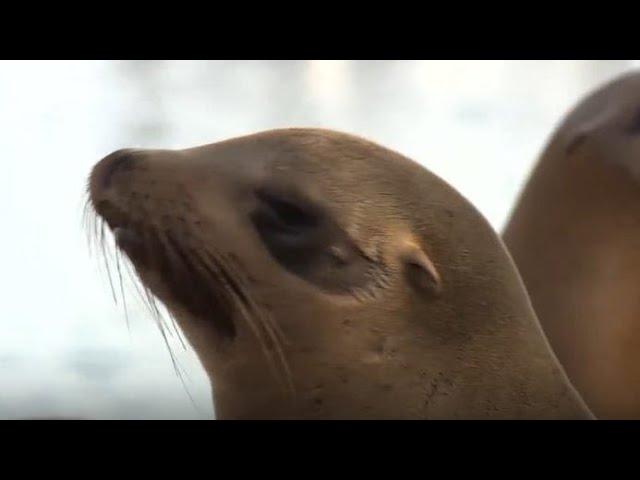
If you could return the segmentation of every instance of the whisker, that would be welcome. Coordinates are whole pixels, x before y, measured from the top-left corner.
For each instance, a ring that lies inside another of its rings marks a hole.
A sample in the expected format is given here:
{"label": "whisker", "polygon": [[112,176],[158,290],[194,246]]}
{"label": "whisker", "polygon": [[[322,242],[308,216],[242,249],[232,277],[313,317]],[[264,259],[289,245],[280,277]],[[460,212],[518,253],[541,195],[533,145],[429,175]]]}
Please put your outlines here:
{"label": "whisker", "polygon": [[[222,256],[219,260],[224,266],[228,270],[233,274],[233,278],[236,278],[238,283],[242,286],[241,290],[248,291],[250,290],[244,286],[248,283],[241,269],[236,267],[233,262],[226,262]],[[270,316],[267,313],[263,318],[266,324],[272,329],[274,334],[278,336],[279,341],[283,344],[289,344],[284,333],[278,324],[272,320]],[[259,307],[253,300],[250,295],[246,295],[246,300],[250,305],[253,311],[257,313],[265,311]]]}
{"label": "whisker", "polygon": [[[131,336],[129,313],[125,296],[124,278],[122,268],[125,268],[131,282],[134,286],[139,297],[148,309],[158,328],[165,344],[175,373],[179,380],[193,407],[201,415],[205,415],[195,401],[185,381],[185,377],[189,378],[188,373],[181,366],[179,361],[175,355],[167,336],[167,331],[173,335],[164,322],[162,314],[157,306],[155,298],[136,273],[132,272],[129,259],[121,254],[117,244],[112,257],[111,250],[108,246],[107,237],[105,231],[105,221],[96,213],[93,205],[88,197],[84,205],[81,219],[82,225],[86,232],[89,252],[92,254],[97,253],[102,256],[103,266],[106,270],[112,297],[115,303],[118,304],[117,296],[110,264],[111,261],[115,261],[125,317],[128,332]],[[187,348],[171,315],[173,327],[184,350]],[[125,267],[121,268],[121,261]]]}
{"label": "whisker", "polygon": [[[180,362],[175,355],[167,336],[167,332],[172,336],[171,330],[168,329],[163,316],[158,307],[154,296],[139,278],[140,276],[136,275],[142,287],[147,302],[145,302],[151,313],[155,323],[161,334],[171,360],[174,371],[179,379],[184,390],[189,398],[192,405],[197,412],[203,414],[201,410],[197,405],[184,379],[183,375],[189,378],[188,373],[180,366]],[[176,327],[173,317],[169,312],[176,334],[184,350],[186,350],[186,346],[182,340]],[[138,282],[133,282],[136,287]]]}
{"label": "whisker", "polygon": [[128,312],[125,295],[123,282],[123,278],[121,273],[120,262],[120,258],[119,249],[116,249],[116,264],[119,281],[120,285],[120,289],[123,306],[125,317],[126,325],[130,336],[131,332],[130,326]]}
{"label": "whisker", "polygon": [[92,254],[92,238],[90,232],[91,222],[95,222],[96,215],[94,213],[93,205],[90,198],[88,191],[84,195],[83,205],[81,217],[81,227],[86,233],[86,237],[88,248],[90,255]]}
{"label": "whisker", "polygon": [[123,268],[125,272],[130,284],[134,286],[138,299],[140,300],[147,310],[151,311],[151,308],[141,290],[140,284],[142,283],[137,274],[132,270],[131,263],[125,255],[124,257],[120,257],[123,262]]}
{"label": "whisker", "polygon": [[186,344],[183,338],[179,328],[178,328],[176,320],[174,317],[174,315],[169,312],[169,316],[172,325],[176,334],[176,336],[180,342],[182,346],[185,351],[187,350]]}
{"label": "whisker", "polygon": [[[137,296],[151,316],[154,322],[164,325],[163,317],[157,306],[155,298],[150,291],[144,284],[135,270],[132,270],[131,262],[125,259],[124,266],[130,282],[134,286]],[[179,338],[185,351],[186,348],[180,337]]]}
{"label": "whisker", "polygon": [[[231,263],[225,262],[224,258],[220,257],[219,260],[227,270],[231,271],[233,275],[231,278],[236,278],[239,284],[239,290],[245,292],[249,290],[243,286],[243,278],[244,277],[239,269],[234,267]],[[280,342],[287,343],[286,338],[281,328],[268,316],[263,316],[263,320],[272,330],[274,335],[277,335]],[[253,300],[249,295],[245,295],[244,299],[249,305],[254,312],[259,313],[263,311]],[[246,280],[244,283],[246,285]]]}
{"label": "whisker", "polygon": [[195,402],[186,384],[182,375],[181,370],[179,363],[172,350],[167,337],[163,328],[158,324],[160,327],[160,331],[166,347],[169,353],[170,358],[175,372],[181,383],[191,403],[194,408],[198,413],[202,414],[202,411],[198,407]]}
{"label": "whisker", "polygon": [[115,290],[112,276],[109,261],[110,263],[110,259],[105,246],[104,242],[99,242],[98,246],[100,250],[99,250],[102,255],[104,263],[104,266],[106,270],[110,288],[114,302],[116,305],[118,304],[116,292]]}
{"label": "whisker", "polygon": [[[249,326],[256,336],[269,362],[275,369],[276,378],[282,380],[276,366],[278,362],[270,354],[261,330],[264,330],[276,352],[276,356],[284,373],[284,381],[295,402],[296,392],[293,377],[282,346],[282,332],[275,329],[269,319],[259,314],[260,310],[246,293],[246,289],[242,288],[238,283],[242,277],[239,272],[220,256],[210,251],[205,251],[205,255],[209,258],[209,263],[199,255],[197,251],[189,251],[194,255],[204,264],[216,268],[217,272],[214,278],[223,281],[231,295],[240,300],[236,302]],[[226,269],[233,271],[233,276],[229,275]]]}

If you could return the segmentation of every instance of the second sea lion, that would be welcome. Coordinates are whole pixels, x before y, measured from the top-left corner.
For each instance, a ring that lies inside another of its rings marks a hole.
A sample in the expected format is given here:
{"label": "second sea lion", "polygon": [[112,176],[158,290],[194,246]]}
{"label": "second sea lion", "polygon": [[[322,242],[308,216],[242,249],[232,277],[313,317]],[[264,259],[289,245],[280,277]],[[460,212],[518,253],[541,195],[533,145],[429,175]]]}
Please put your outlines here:
{"label": "second sea lion", "polygon": [[640,244],[640,74],[634,71],[603,86],[579,103],[560,125],[549,142],[523,191],[503,236],[527,287],[535,310],[553,347],[570,378],[596,416],[600,418],[640,418]]}

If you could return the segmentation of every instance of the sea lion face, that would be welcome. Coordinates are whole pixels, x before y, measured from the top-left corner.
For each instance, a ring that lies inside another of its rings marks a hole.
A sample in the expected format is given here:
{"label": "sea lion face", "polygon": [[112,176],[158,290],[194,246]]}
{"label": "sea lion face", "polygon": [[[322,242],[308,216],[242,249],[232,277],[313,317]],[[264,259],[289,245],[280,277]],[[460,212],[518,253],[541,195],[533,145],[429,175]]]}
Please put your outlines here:
{"label": "sea lion face", "polygon": [[[500,368],[501,350],[491,357],[491,365],[484,369],[476,357],[487,348],[483,340],[503,322],[514,317],[513,307],[487,309],[487,295],[494,295],[507,278],[515,278],[511,264],[497,265],[489,278],[481,270],[507,258],[494,233],[471,207],[434,175],[404,157],[360,138],[323,130],[293,129],[272,131],[185,150],[121,150],[105,158],[93,170],[90,182],[92,204],[116,235],[118,246],[129,256],[145,286],[165,303],[194,347],[211,378],[217,415],[222,418],[375,418],[482,417],[486,408],[500,412],[500,400],[469,401],[460,393],[478,384],[480,376]],[[522,295],[519,282],[497,294],[508,297]],[[526,343],[525,350],[545,344],[541,339]],[[463,298],[455,292],[462,284],[466,290]],[[521,326],[512,320],[504,332]],[[516,347],[524,337],[511,342]],[[459,382],[462,370],[467,379]]]}

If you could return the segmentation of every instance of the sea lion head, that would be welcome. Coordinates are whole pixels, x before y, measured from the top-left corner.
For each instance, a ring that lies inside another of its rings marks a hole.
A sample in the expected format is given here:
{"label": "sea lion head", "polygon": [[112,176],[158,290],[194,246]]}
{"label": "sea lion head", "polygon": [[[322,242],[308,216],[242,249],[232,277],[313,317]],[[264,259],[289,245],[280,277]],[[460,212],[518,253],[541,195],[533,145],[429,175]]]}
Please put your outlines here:
{"label": "sea lion head", "polygon": [[521,282],[501,242],[481,215],[446,183],[413,161],[371,142],[347,134],[315,129],[289,129],[270,131],[185,150],[119,150],[96,164],[90,179],[91,200],[98,214],[106,221],[143,282],[173,313],[211,378],[217,417],[226,418],[468,418],[566,415],[571,409],[570,390],[536,323]]}
{"label": "sea lion head", "polygon": [[602,86],[584,98],[566,117],[559,126],[547,149],[546,156],[552,155],[559,158],[567,157],[566,163],[572,163],[576,158],[585,158],[601,162],[606,165],[618,167],[637,181],[640,179],[640,71],[633,71],[618,77]]}

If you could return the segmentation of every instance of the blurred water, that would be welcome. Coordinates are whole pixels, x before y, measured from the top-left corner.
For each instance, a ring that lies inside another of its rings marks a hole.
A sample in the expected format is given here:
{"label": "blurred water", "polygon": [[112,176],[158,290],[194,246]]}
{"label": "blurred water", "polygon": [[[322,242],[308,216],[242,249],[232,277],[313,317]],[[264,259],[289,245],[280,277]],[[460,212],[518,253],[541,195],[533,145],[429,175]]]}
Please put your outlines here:
{"label": "blurred water", "polygon": [[276,127],[313,126],[342,130],[367,137],[419,161],[452,184],[482,211],[497,230],[502,227],[521,185],[555,124],[580,96],[610,78],[638,65],[637,61],[409,62],[298,62],[288,61],[20,62],[0,62],[0,160],[2,164],[0,213],[4,222],[0,256],[3,268],[0,283],[0,418],[43,416],[70,416],[90,418],[211,418],[213,414],[207,380],[192,352],[182,350],[176,339],[169,339],[188,378],[184,379],[194,406],[173,369],[168,352],[149,315],[137,304],[129,305],[131,332],[127,331],[122,306],[113,304],[107,280],[88,253],[80,219],[86,177],[93,163],[120,147],[182,148]]}

